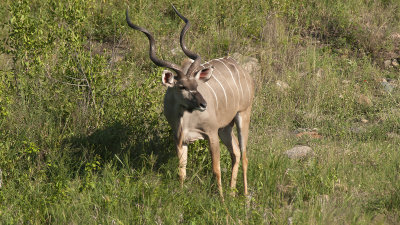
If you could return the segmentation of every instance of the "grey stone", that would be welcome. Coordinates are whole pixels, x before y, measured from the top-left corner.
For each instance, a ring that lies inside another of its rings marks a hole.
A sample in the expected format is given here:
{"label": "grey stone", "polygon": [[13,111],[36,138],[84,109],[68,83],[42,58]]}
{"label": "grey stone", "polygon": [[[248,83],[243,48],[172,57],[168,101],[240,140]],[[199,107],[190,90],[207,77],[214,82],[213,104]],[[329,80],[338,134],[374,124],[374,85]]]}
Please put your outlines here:
{"label": "grey stone", "polygon": [[386,81],[383,81],[380,83],[382,87],[383,87],[386,92],[391,93],[393,91],[394,87],[393,85]]}
{"label": "grey stone", "polygon": [[384,63],[384,67],[386,68],[390,68],[392,63],[392,61],[390,60],[385,60]]}
{"label": "grey stone", "polygon": [[363,126],[353,125],[354,126],[350,127],[350,132],[354,133],[355,134],[359,134],[364,133],[368,130]]}
{"label": "grey stone", "polygon": [[284,155],[285,154],[291,159],[301,159],[306,158],[310,156],[313,156],[314,154],[313,150],[308,146],[295,146],[295,147],[286,151],[285,151]]}
{"label": "grey stone", "polygon": [[292,225],[293,223],[293,217],[289,217],[288,220],[288,225]]}

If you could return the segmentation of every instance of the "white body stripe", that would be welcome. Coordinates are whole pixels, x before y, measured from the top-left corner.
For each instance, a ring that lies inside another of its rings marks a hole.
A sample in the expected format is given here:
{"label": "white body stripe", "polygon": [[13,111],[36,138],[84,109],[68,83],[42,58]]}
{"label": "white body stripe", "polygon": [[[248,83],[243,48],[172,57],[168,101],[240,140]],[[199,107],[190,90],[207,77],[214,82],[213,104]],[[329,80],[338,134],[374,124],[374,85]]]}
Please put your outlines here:
{"label": "white body stripe", "polygon": [[206,85],[210,88],[213,93],[216,100],[216,107],[218,110],[218,99],[216,94],[212,87],[207,83],[209,82],[205,82]]}
{"label": "white body stripe", "polygon": [[235,67],[237,66],[234,66],[236,71],[238,75],[239,83],[241,89],[241,93],[242,95],[241,95],[243,99],[243,92],[242,86],[240,80],[240,71]]}
{"label": "white body stripe", "polygon": [[246,81],[246,84],[248,92],[248,96],[250,96],[251,95],[249,85],[248,81],[249,83],[246,73],[243,73]]}
{"label": "white body stripe", "polygon": [[227,98],[227,96],[224,88],[220,81],[215,77],[217,76],[212,75],[213,78],[218,82],[222,89],[224,93],[226,105],[226,107],[228,107]]}
{"label": "white body stripe", "polygon": [[[222,60],[218,59],[216,60],[220,62],[229,70],[227,71],[229,71],[233,81],[234,81],[234,83],[238,92],[238,96],[239,94],[239,89],[237,85],[234,77],[230,69],[229,68]],[[240,100],[236,101],[239,106],[239,101],[241,101]],[[240,97],[239,95],[238,97]]]}
{"label": "white body stripe", "polygon": [[[239,70],[235,65],[230,62],[224,62],[225,58],[217,58],[206,62],[199,66],[204,69],[210,66],[216,61],[221,63],[229,72],[237,91],[235,92],[233,88],[230,83],[230,78],[226,77],[218,68],[214,63],[214,72],[212,75],[215,79],[221,88],[224,93],[225,101],[225,106],[228,107],[228,95],[226,91],[226,86],[224,86],[224,82],[228,83],[229,88],[232,92],[232,97],[235,104],[238,108],[240,104],[244,97],[245,97],[243,89],[244,84],[241,84],[243,79],[246,84],[246,88],[249,96],[251,95],[250,85],[250,81],[248,75],[241,69]],[[210,89],[211,89],[214,96],[216,100],[217,107],[218,109],[218,99],[217,92],[215,92],[212,86],[207,82],[205,82]],[[238,84],[233,74],[235,72],[229,68],[228,64],[233,66],[238,77]],[[241,81],[240,77],[242,72],[243,74],[242,81]],[[236,94],[239,97],[236,100]],[[219,89],[219,88],[215,86],[213,87]],[[219,74],[215,74],[216,71]],[[240,85],[240,90],[238,89]]]}
{"label": "white body stripe", "polygon": [[232,80],[233,80],[238,92],[239,92],[239,89],[237,85],[233,75],[230,69],[229,68],[222,60],[218,59],[216,60],[220,62],[229,70],[227,71],[229,71],[232,78]]}
{"label": "white body stripe", "polygon": [[223,76],[221,72],[216,68],[215,67],[214,71],[218,72],[221,78],[222,77],[228,85],[232,93],[233,99],[234,97],[234,102],[236,102],[236,101],[233,89],[229,83],[226,79],[225,76]]}

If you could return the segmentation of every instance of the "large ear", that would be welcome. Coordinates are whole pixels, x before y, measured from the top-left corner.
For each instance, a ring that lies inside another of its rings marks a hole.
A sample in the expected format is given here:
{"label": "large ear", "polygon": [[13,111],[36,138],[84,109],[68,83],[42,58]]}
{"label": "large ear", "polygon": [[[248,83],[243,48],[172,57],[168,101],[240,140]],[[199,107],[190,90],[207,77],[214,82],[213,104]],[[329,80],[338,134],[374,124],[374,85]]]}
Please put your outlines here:
{"label": "large ear", "polygon": [[208,67],[206,68],[205,68],[197,72],[196,73],[195,78],[196,80],[200,80],[204,82],[208,81],[211,77],[214,67]]}
{"label": "large ear", "polygon": [[167,86],[168,87],[173,87],[174,85],[174,75],[171,71],[167,70],[164,70],[162,74],[162,81],[163,85]]}

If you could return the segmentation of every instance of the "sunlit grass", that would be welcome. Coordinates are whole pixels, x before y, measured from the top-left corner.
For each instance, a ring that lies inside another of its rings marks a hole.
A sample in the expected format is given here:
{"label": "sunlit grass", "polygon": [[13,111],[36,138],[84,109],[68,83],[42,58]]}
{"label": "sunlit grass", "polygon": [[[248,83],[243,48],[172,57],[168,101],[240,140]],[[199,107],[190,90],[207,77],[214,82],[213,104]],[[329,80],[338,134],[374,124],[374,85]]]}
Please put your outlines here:
{"label": "sunlit grass", "polygon": [[[256,87],[248,149],[249,159],[249,196],[243,196],[242,173],[240,169],[236,197],[229,197],[229,186],[231,162],[226,148],[222,147],[221,158],[222,180],[226,200],[221,202],[212,173],[211,160],[206,142],[197,142],[190,147],[187,179],[181,189],[178,179],[178,162],[169,128],[162,113],[163,94],[165,90],[159,82],[161,70],[148,60],[148,40],[140,33],[127,28],[123,12],[129,6],[132,20],[153,32],[157,41],[157,53],[161,58],[179,63],[184,57],[183,53],[174,54],[170,51],[179,47],[179,32],[183,24],[173,12],[169,2],[66,1],[34,1],[0,2],[0,39],[4,41],[0,49],[0,167],[1,171],[0,206],[0,223],[9,224],[33,223],[66,224],[388,224],[400,223],[400,152],[399,70],[395,67],[385,68],[382,60],[395,57],[400,46],[393,35],[400,33],[399,12],[400,6],[397,1],[378,1],[367,3],[356,1],[272,1],[256,4],[241,0],[221,2],[207,1],[190,2],[178,1],[173,3],[193,22],[187,37],[188,47],[202,55],[204,60],[240,53],[258,59],[260,69],[252,73]],[[314,150],[314,156],[292,161],[283,152],[297,145],[308,145]],[[320,138],[295,135],[304,130],[316,131]],[[383,78],[388,79],[393,88],[389,92],[382,84]]]}

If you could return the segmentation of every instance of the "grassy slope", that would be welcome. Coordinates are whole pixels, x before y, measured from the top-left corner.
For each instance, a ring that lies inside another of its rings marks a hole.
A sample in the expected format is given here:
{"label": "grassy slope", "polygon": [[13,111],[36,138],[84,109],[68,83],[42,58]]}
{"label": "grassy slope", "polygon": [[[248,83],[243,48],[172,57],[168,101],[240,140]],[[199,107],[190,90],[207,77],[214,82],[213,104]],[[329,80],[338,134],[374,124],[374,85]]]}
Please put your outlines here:
{"label": "grassy slope", "polygon": [[[206,60],[239,52],[259,59],[261,69],[253,74],[257,86],[249,147],[249,197],[242,197],[242,181],[238,182],[239,197],[226,199],[225,203],[220,202],[212,176],[210,159],[206,143],[200,142],[190,147],[188,177],[183,189],[179,188],[176,157],[168,127],[162,114],[162,89],[159,79],[161,69],[155,67],[147,57],[148,42],[143,35],[127,28],[124,19],[124,9],[129,6],[132,20],[148,28],[156,35],[159,56],[177,63],[185,57],[180,53],[171,55],[170,50],[178,47],[178,33],[182,23],[174,14],[167,1],[130,3],[115,1],[31,1],[7,1],[0,3],[2,51],[0,58],[0,164],[2,183],[0,190],[0,223],[70,223],[74,224],[115,223],[166,223],[258,223],[287,224],[289,219],[295,224],[383,224],[400,223],[400,155],[398,148],[400,141],[400,90],[397,86],[389,94],[381,84],[382,78],[390,78],[394,86],[399,82],[399,68],[383,68],[383,60],[399,58],[400,4],[396,1],[339,1],[323,3],[311,0],[303,3],[295,1],[272,1],[255,4],[242,0],[234,0],[217,3],[213,1],[176,1],[176,7],[193,22],[187,38],[188,46],[201,54]],[[281,153],[299,144],[312,146],[315,157],[298,161],[289,160]],[[230,156],[224,148],[222,156],[223,184],[228,191]],[[323,138],[296,137],[293,133],[299,129],[317,129]],[[286,82],[290,88],[282,89],[276,85],[278,81]]]}

